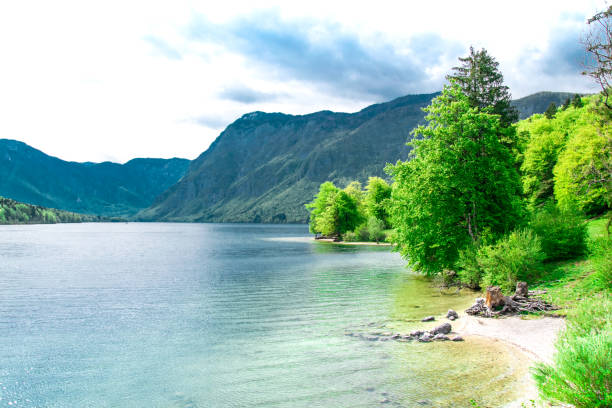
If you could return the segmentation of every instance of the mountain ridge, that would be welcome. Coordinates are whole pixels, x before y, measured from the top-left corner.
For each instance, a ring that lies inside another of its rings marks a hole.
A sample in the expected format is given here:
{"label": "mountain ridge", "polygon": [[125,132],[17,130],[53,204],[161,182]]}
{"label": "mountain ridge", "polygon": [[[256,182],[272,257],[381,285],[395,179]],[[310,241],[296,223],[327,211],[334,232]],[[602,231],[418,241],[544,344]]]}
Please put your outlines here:
{"label": "mountain ridge", "polygon": [[[149,208],[138,213],[135,219],[146,220],[213,222],[307,222],[308,214],[303,205],[310,201],[321,183],[328,180],[342,186],[354,179],[364,183],[369,176],[385,177],[384,165],[407,159],[409,149],[406,144],[414,127],[425,122],[423,109],[439,92],[429,94],[407,95],[390,101],[368,106],[354,113],[334,112],[325,110],[303,115],[291,115],[278,112],[268,113],[257,111],[246,113],[226,127],[208,149],[193,161],[189,171],[182,180],[160,195]],[[514,102],[523,115],[536,113],[543,102],[563,99],[572,94],[551,92],[522,98]]]}
{"label": "mountain ridge", "polygon": [[45,153],[22,142],[10,139],[0,139],[0,195],[25,203],[85,214],[93,214],[105,216],[130,216],[152,204],[155,197],[179,180],[186,172],[190,162],[186,159],[175,159],[137,158],[121,164],[106,161],[101,163],[65,161]]}

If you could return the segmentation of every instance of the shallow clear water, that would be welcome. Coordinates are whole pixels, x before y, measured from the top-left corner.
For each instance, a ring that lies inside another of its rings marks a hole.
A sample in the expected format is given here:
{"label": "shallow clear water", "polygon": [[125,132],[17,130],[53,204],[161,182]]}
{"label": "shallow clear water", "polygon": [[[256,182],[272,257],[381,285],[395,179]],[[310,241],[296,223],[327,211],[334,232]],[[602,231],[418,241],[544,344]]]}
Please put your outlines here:
{"label": "shallow clear water", "polygon": [[431,288],[427,282],[407,270],[399,256],[385,248],[349,247],[309,241],[305,225],[179,224],[66,224],[0,227],[0,407],[248,407],[467,406],[472,397],[496,407],[513,398],[520,366],[502,345],[471,338],[463,343],[421,344],[362,340],[358,335],[381,331],[404,331],[422,324],[413,322],[427,314],[442,314],[450,307],[463,308],[474,295],[448,295]]}

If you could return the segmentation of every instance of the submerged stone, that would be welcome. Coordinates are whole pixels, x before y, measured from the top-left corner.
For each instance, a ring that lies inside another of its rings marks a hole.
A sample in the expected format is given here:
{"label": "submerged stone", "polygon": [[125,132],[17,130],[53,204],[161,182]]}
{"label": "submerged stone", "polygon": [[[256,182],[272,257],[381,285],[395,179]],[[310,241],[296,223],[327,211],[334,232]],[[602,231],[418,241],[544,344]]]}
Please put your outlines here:
{"label": "submerged stone", "polygon": [[433,316],[428,316],[424,318],[420,321],[425,322],[434,321],[435,319],[435,317]]}

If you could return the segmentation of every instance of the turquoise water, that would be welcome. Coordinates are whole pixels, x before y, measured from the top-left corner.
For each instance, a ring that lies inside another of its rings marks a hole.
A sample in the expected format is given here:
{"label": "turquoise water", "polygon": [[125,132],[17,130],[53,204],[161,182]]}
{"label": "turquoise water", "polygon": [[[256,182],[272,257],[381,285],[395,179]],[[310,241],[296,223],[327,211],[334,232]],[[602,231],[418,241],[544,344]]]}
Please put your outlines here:
{"label": "turquoise water", "polygon": [[[403,330],[424,313],[442,313],[451,305],[465,305],[465,296],[444,296],[407,270],[399,256],[385,248],[349,247],[311,242],[304,225],[175,224],[66,224],[0,227],[0,407],[289,407],[462,406],[472,395],[499,405],[512,396],[516,368],[503,350],[475,339],[464,343],[426,344],[368,341],[348,333],[365,334],[379,330]],[[465,380],[482,376],[477,385]]]}

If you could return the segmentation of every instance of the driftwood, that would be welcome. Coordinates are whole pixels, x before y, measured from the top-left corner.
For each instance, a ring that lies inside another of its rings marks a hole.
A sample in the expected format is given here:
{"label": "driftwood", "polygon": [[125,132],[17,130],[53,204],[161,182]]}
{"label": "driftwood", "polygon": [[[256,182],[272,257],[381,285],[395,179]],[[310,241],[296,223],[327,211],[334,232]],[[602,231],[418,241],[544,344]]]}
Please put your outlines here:
{"label": "driftwood", "polygon": [[466,314],[490,317],[528,312],[533,312],[558,310],[558,307],[548,303],[542,299],[537,297],[531,297],[535,292],[529,292],[526,282],[518,282],[515,294],[511,296],[504,296],[498,286],[495,286],[487,288],[486,299],[480,298],[476,299],[475,304],[466,310]]}

